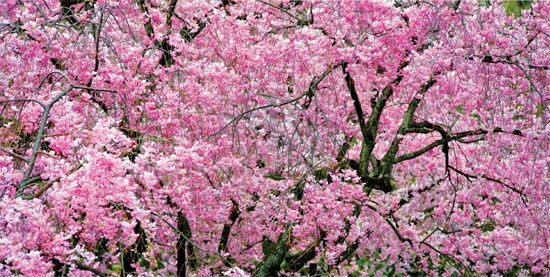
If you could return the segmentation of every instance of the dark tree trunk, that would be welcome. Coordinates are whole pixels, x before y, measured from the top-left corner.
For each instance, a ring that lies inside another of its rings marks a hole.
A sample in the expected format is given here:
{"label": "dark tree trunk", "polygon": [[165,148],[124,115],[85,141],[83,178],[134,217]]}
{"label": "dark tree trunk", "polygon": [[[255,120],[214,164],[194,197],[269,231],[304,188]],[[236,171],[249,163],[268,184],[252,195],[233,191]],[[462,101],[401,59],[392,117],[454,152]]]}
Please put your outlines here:
{"label": "dark tree trunk", "polygon": [[194,256],[194,250],[193,246],[190,242],[192,235],[190,227],[189,222],[180,210],[178,213],[177,223],[177,227],[179,234],[177,245],[177,277],[183,277],[187,276],[188,267],[189,265],[189,269],[196,269],[196,260]]}

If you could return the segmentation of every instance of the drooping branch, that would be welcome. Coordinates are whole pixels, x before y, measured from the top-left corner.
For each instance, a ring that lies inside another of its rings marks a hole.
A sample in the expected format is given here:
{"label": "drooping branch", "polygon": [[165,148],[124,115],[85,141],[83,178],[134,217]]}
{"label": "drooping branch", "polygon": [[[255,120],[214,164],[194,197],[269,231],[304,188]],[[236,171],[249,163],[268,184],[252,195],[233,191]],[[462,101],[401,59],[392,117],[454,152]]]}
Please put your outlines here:
{"label": "drooping branch", "polygon": [[[137,2],[141,12],[147,15],[147,20],[144,25],[148,37],[152,39],[156,49],[161,50],[162,56],[158,63],[160,65],[166,67],[173,65],[174,61],[173,53],[172,52],[174,48],[169,42],[169,36],[165,36],[163,40],[158,40],[154,38],[155,34],[148,8],[146,5],[145,0],[138,0]],[[185,41],[190,42],[202,32],[206,27],[208,15],[215,11],[213,7],[204,17],[204,19],[198,18],[194,18],[195,22],[198,26],[197,30],[193,31],[188,27],[181,28],[179,32],[181,36]],[[187,21],[181,17],[176,12],[176,8],[179,0],[171,0],[168,6],[165,23],[167,25],[169,32],[172,32],[172,21],[174,17],[183,22]],[[223,1],[217,8],[224,8],[229,5],[235,3],[232,1]]]}
{"label": "drooping branch", "polygon": [[354,137],[346,137],[344,142],[340,148],[339,148],[336,159],[337,162],[340,163],[343,161],[352,145],[351,145],[353,138]]}
{"label": "drooping branch", "polygon": [[[191,238],[191,230],[184,232],[181,230],[185,229],[185,224],[184,220],[185,216],[184,217],[182,213],[183,218],[181,218],[182,228],[178,228],[164,218],[162,214],[156,213],[155,212],[154,216],[158,218],[163,222],[173,231],[178,235],[178,239],[184,239],[187,245],[188,253],[194,253],[194,248],[195,249],[199,250],[204,253],[215,255],[222,259],[224,263],[228,263],[232,266],[232,261],[226,258],[226,256],[220,253],[215,251],[211,251],[203,248],[199,245],[194,242]],[[193,261],[196,266],[197,261]],[[192,247],[193,251],[189,251]]]}
{"label": "drooping branch", "polygon": [[485,174],[476,175],[467,173],[451,165],[448,165],[449,168],[458,174],[464,176],[467,180],[474,179],[484,179],[492,182],[497,183],[505,187],[518,194],[524,205],[527,207],[528,198],[527,197],[523,192],[523,191],[516,188],[506,183],[499,179],[498,179],[488,176]]}
{"label": "drooping branch", "polygon": [[103,277],[109,276],[107,274],[107,273],[101,271],[93,267],[80,263],[75,263],[76,267],[82,270],[89,271],[93,273],[98,276]]}
{"label": "drooping branch", "polygon": [[336,68],[341,65],[337,64],[336,65],[332,65],[327,68],[319,77],[315,76],[311,82],[309,86],[307,91],[304,96],[306,97],[305,103],[301,106],[305,109],[307,109],[310,105],[312,100],[316,93],[319,83]]}
{"label": "drooping branch", "polygon": [[306,93],[304,93],[294,98],[277,103],[273,103],[253,108],[242,113],[235,117],[226,124],[220,129],[207,137],[211,138],[221,133],[231,125],[236,123],[242,119],[246,115],[256,111],[265,109],[270,108],[275,108],[284,106],[298,101],[305,97],[306,101],[304,105],[304,109],[308,107],[311,100],[315,93],[320,82],[329,74],[334,70],[336,66],[332,66],[328,66],[330,67],[318,77],[315,77],[312,81]]}
{"label": "drooping branch", "polygon": [[[540,88],[537,87],[527,69],[517,61],[512,60],[512,56],[507,56],[502,58],[498,58],[488,55],[481,57],[477,56],[478,59],[481,59],[481,62],[491,64],[506,64],[514,66],[518,68],[522,72],[532,88],[538,93],[541,99],[541,103],[544,104],[544,98]],[[528,64],[526,68],[530,69],[543,71],[547,71],[549,69],[548,66],[542,65],[536,65]],[[533,41],[536,35],[531,39],[533,40],[528,41],[528,46]],[[526,50],[519,51],[514,55],[517,55],[521,53]],[[473,61],[474,57],[466,58]],[[526,51],[528,47],[527,45]]]}
{"label": "drooping branch", "polygon": [[[162,56],[159,62],[159,65],[164,66],[171,66],[174,62],[172,54],[173,46],[169,44],[168,37],[167,35],[160,43],[157,43],[157,45],[162,51]],[[179,0],[171,0],[169,4],[168,10],[166,18],[166,24],[168,27],[168,29],[171,33],[172,25],[172,17],[174,16],[176,7]]]}
{"label": "drooping branch", "polygon": [[85,8],[88,9],[92,9],[96,1],[97,0],[60,0],[61,12],[62,17],[60,18],[67,18],[67,19],[71,25],[72,26],[77,29],[81,29],[82,27],[77,17],[74,13],[71,7],[73,5],[79,4],[83,3]]}
{"label": "drooping branch", "polygon": [[[142,226],[142,224],[138,219],[137,222],[133,229],[134,233],[137,237],[134,243],[129,247],[127,249],[123,254],[123,262],[122,260],[124,271],[127,273],[132,273],[136,272],[135,264],[142,258],[148,247],[149,238],[146,231]],[[150,239],[153,240],[153,238]]]}
{"label": "drooping branch", "polygon": [[42,116],[38,130],[37,136],[34,143],[30,158],[28,160],[29,165],[27,169],[24,173],[23,180],[25,180],[29,178],[34,166],[36,160],[37,154],[40,148],[48,120],[51,110],[56,103],[71,90],[74,88],[71,84],[70,86],[55,97],[49,103],[44,110]]}
{"label": "drooping branch", "polygon": [[177,5],[178,0],[171,0],[169,4],[169,7],[167,12],[166,23],[169,30],[172,26],[172,17],[173,17],[175,13],[175,9]]}
{"label": "drooping branch", "polygon": [[[61,177],[59,177],[55,179],[50,181],[46,184],[40,188],[33,194],[28,196],[24,196],[24,199],[29,200],[33,199],[34,198],[38,198],[42,196],[47,190],[53,186],[55,182],[61,181]],[[67,176],[75,172],[83,166],[80,162],[79,164],[71,169],[66,175]],[[24,189],[22,189],[18,192],[22,193]]]}
{"label": "drooping branch", "polygon": [[145,0],[137,0],[136,2],[141,12],[146,16],[147,20],[144,24],[144,26],[147,36],[150,38],[154,36],[154,29],[152,25],[150,13],[149,15],[148,7],[146,5]]}
{"label": "drooping branch", "polygon": [[[335,266],[337,266],[341,263],[349,259],[358,248],[363,237],[357,237],[352,244],[349,243],[344,252],[337,258],[335,262]],[[348,219],[346,219],[344,229],[345,235],[340,236],[336,242],[339,244],[344,243],[349,235],[352,225]],[[354,206],[353,217],[357,218],[360,216],[362,209],[361,203],[355,203]],[[367,231],[365,237],[369,237],[372,231]]]}
{"label": "drooping branch", "polygon": [[[42,114],[37,132],[37,135],[34,141],[33,146],[30,157],[27,160],[28,167],[24,172],[22,181],[17,186],[17,192],[20,194],[23,189],[29,184],[32,183],[30,180],[35,180],[31,176],[39,151],[41,147],[49,117],[51,111],[55,104],[61,100],[67,93],[74,89],[84,89],[101,90],[108,91],[103,89],[96,89],[85,86],[69,84],[67,88],[57,95],[46,105],[40,102],[35,100],[25,99],[25,101],[30,101],[40,103],[43,108]],[[13,100],[7,100],[2,102],[9,102],[16,101],[22,99],[17,99]],[[60,73],[63,76],[68,79],[64,74]]]}
{"label": "drooping branch", "polygon": [[187,265],[191,269],[196,269],[197,265],[196,257],[195,259],[194,254],[194,245],[190,243],[192,233],[187,219],[180,210],[177,219],[177,229],[180,234],[176,245],[177,259],[177,277],[183,277],[187,276]]}
{"label": "drooping branch", "polygon": [[15,99],[1,100],[0,103],[1,104],[12,102],[31,102],[35,103],[39,105],[44,109],[46,109],[46,105],[39,101],[34,99],[22,98],[18,98],[20,99]]}
{"label": "drooping branch", "polygon": [[[101,14],[98,25],[92,25],[94,32],[95,43],[94,56],[94,68],[93,72],[97,72],[99,69],[99,65],[100,61],[99,57],[100,51],[100,46],[101,32],[103,27],[104,13],[104,6],[101,10]],[[95,103],[101,108],[103,112],[108,113],[108,108],[104,102],[99,100],[96,91],[86,90],[91,96],[91,100]],[[91,87],[94,79],[93,73],[90,79],[87,84],[87,87]]]}

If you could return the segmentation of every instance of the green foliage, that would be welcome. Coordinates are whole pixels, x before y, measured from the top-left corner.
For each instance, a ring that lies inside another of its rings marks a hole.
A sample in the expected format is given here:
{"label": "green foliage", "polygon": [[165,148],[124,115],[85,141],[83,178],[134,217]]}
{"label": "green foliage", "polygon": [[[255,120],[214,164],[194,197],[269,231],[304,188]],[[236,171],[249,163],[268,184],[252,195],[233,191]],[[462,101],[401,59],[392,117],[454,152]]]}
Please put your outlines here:
{"label": "green foliage", "polygon": [[96,247],[96,248],[94,252],[98,257],[102,257],[106,252],[107,254],[108,249],[107,242],[108,244],[108,239],[104,238],[102,238],[97,242]]}
{"label": "green foliage", "polygon": [[121,275],[123,271],[123,266],[120,264],[111,264],[108,268],[107,272],[110,274],[117,275]]}
{"label": "green foliage", "polygon": [[533,0],[504,0],[504,6],[505,10],[508,15],[515,15],[513,16],[517,18],[517,17],[521,16],[522,9],[523,10],[530,9],[531,6],[533,2]]}
{"label": "green foliage", "polygon": [[473,112],[469,115],[474,118],[479,122],[481,121],[481,119],[480,115],[474,112]]}
{"label": "green foliage", "polygon": [[272,173],[268,173],[265,175],[263,176],[265,177],[276,181],[285,180],[286,178],[279,173],[275,172],[270,172]]}
{"label": "green foliage", "polygon": [[495,223],[492,221],[486,221],[480,226],[482,231],[485,232],[489,232],[494,230],[495,228]]}
{"label": "green foliage", "polygon": [[525,118],[525,116],[520,114],[515,114],[517,115],[514,115],[512,119],[515,121],[524,120]]}
{"label": "green foliage", "polygon": [[513,277],[518,276],[519,276],[520,271],[521,273],[521,268],[516,265],[512,268],[512,269],[504,273],[503,276],[510,277],[515,276]]}
{"label": "green foliage", "polygon": [[545,106],[543,104],[539,103],[536,106],[536,115],[537,117],[541,117],[542,116],[545,109]]}
{"label": "green foliage", "polygon": [[266,238],[265,237],[261,244],[262,246],[262,251],[264,255],[268,256],[272,254],[276,249],[276,245],[277,246],[275,242],[273,242]]}
{"label": "green foliage", "polygon": [[262,243],[262,249],[266,257],[265,257],[263,261],[259,266],[254,276],[276,276],[285,257],[288,252],[289,248],[287,244],[289,237],[290,233],[292,232],[291,228],[287,228],[283,234],[279,238],[276,244],[273,243],[264,239],[264,243]]}
{"label": "green foliage", "polygon": [[356,263],[359,269],[353,273],[349,276],[356,277],[364,276],[363,273],[365,273],[369,276],[374,276],[381,271],[382,276],[402,276],[402,274],[396,274],[394,265],[390,264],[387,258],[382,259],[379,252],[374,252],[371,256],[367,257],[358,257]]}

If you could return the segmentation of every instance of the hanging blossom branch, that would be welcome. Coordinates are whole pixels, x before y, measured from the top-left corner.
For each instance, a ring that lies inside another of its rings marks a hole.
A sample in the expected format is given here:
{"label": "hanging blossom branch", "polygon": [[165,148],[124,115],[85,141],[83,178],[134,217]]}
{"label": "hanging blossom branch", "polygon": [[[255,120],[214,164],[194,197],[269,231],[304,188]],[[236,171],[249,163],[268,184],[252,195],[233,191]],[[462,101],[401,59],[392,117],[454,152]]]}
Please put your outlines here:
{"label": "hanging blossom branch", "polygon": [[[34,167],[38,151],[40,150],[41,145],[45,130],[51,110],[56,103],[64,96],[74,88],[71,84],[67,89],[63,91],[51,100],[46,106],[42,114],[42,116],[35,141],[34,142],[32,151],[28,161],[28,167],[24,174],[23,180],[27,180],[30,176]],[[18,186],[19,191],[20,186]]]}
{"label": "hanging blossom branch", "polygon": [[1,150],[26,162],[28,166],[24,172],[22,181],[17,186],[17,194],[20,195],[21,193],[28,185],[41,180],[41,177],[31,177],[35,164],[45,133],[50,113],[55,104],[57,103],[73,89],[80,89],[96,91],[114,92],[113,90],[107,89],[95,88],[74,84],[70,80],[63,72],[54,71],[46,76],[39,85],[38,90],[43,85],[45,79],[54,74],[58,74],[69,82],[69,86],[51,100],[46,104],[37,100],[24,98],[15,99],[11,99],[0,101],[0,104],[12,102],[31,102],[39,104],[43,109],[43,110],[36,136],[31,153],[28,159],[3,148]]}
{"label": "hanging blossom branch", "polygon": [[304,93],[294,98],[278,103],[273,103],[253,108],[242,113],[235,117],[226,124],[220,129],[212,134],[208,137],[209,139],[221,133],[231,125],[236,123],[242,119],[246,115],[259,110],[270,108],[275,108],[284,106],[298,101],[305,97],[306,97],[306,101],[303,106],[306,110],[308,108],[320,82],[335,69],[338,65],[332,65],[319,76],[314,78],[313,79],[306,93]]}

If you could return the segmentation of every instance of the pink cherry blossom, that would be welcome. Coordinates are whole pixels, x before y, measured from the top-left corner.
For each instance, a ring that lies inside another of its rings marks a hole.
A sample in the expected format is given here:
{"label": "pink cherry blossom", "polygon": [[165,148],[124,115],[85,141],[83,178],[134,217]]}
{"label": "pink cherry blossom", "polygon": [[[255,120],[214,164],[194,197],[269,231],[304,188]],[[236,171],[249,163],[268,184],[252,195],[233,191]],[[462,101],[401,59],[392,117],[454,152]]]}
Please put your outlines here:
{"label": "pink cherry blossom", "polygon": [[548,78],[550,1],[370,0],[169,0],[70,0],[5,0],[0,2],[0,276],[111,276],[118,275],[265,276],[332,275],[336,276],[435,275],[548,275],[550,266],[549,175]]}

